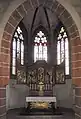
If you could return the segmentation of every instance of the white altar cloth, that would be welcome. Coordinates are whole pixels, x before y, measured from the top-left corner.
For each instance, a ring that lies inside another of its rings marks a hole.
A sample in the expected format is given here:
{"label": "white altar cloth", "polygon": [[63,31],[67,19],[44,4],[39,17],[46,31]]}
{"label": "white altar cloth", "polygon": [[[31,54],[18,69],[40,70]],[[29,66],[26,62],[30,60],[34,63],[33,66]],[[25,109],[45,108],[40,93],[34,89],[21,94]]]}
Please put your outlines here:
{"label": "white altar cloth", "polygon": [[56,97],[26,97],[26,102],[55,102],[56,104]]}

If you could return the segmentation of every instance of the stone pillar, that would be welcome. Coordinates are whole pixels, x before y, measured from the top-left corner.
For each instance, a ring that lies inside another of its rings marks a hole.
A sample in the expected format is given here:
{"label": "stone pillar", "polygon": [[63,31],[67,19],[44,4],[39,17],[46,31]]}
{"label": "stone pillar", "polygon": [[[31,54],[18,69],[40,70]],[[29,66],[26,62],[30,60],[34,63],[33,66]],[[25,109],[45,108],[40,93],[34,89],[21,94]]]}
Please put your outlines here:
{"label": "stone pillar", "polygon": [[0,87],[0,119],[6,119],[6,87]]}
{"label": "stone pillar", "polygon": [[49,48],[50,52],[49,51],[50,57],[50,64],[54,65],[55,63],[56,65],[56,43],[54,42],[56,42],[54,34],[54,28],[51,28],[50,33],[50,42],[49,46],[50,44]]}
{"label": "stone pillar", "polygon": [[78,36],[76,38],[74,34],[73,38],[74,37],[72,40],[71,38],[71,42],[73,46],[72,47],[72,54],[71,52],[72,56],[72,81],[75,86],[75,119],[81,119],[81,41]]}
{"label": "stone pillar", "polygon": [[31,47],[35,44],[32,44],[33,38],[31,36],[30,30],[28,33],[28,47],[27,45],[28,49],[28,65],[31,65],[33,62],[33,54],[32,56],[33,52],[33,47]]}
{"label": "stone pillar", "polygon": [[81,119],[81,87],[77,87],[76,85],[75,90],[75,118],[77,119]]}

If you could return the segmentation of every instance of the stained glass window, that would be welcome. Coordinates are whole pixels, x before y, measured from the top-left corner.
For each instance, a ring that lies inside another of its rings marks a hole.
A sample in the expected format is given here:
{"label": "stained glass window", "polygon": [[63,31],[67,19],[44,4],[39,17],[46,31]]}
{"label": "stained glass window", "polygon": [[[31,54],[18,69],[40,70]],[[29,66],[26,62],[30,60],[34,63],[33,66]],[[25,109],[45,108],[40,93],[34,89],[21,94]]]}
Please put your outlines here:
{"label": "stained glass window", "polygon": [[23,33],[20,27],[18,26],[15,32],[14,33],[12,41],[12,60],[11,58],[12,64],[11,63],[12,67],[12,74],[15,75],[16,75],[17,68],[18,64],[20,65],[24,65],[24,40]]}
{"label": "stained glass window", "polygon": [[45,35],[42,31],[39,31],[36,35],[34,41],[34,62],[36,62],[38,60],[43,60],[47,61],[47,39]]}
{"label": "stained glass window", "polygon": [[62,26],[58,34],[57,41],[57,64],[59,65],[64,62],[65,62],[65,74],[68,75],[69,75],[69,49],[68,36],[66,31],[63,26]]}

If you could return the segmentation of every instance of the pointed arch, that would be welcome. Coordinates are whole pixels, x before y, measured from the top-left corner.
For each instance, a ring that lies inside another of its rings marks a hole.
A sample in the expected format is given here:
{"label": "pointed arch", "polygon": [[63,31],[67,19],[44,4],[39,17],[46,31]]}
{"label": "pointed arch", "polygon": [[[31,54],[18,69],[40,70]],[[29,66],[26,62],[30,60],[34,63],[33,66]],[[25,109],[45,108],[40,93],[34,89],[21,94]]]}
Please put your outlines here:
{"label": "pointed arch", "polygon": [[64,25],[60,22],[59,22],[58,26],[56,28],[56,36],[57,50],[57,65],[59,65],[63,63],[64,61],[65,69],[65,74],[68,75],[70,74],[70,67],[69,64],[70,66],[70,61],[69,61],[71,56],[70,55],[69,49],[70,51],[69,39],[68,34]]}
{"label": "pointed arch", "polygon": [[47,37],[48,35],[46,29],[42,26],[38,26],[38,28],[34,31],[33,36],[34,41],[33,39],[34,44],[33,42],[34,46],[34,62],[36,62],[38,60],[43,60],[47,61],[47,53],[48,55],[47,50],[48,38]]}
{"label": "pointed arch", "polygon": [[25,54],[26,52],[25,47],[25,43],[27,46],[26,42],[27,38],[27,32],[23,23],[21,21],[18,26],[17,26],[12,38],[11,47],[11,69],[10,67],[11,71],[10,69],[11,73],[11,79],[15,78],[13,79],[17,80],[18,83],[25,83],[26,81],[26,77],[24,76],[23,78],[22,74],[24,73],[26,75],[24,70],[25,68]]}

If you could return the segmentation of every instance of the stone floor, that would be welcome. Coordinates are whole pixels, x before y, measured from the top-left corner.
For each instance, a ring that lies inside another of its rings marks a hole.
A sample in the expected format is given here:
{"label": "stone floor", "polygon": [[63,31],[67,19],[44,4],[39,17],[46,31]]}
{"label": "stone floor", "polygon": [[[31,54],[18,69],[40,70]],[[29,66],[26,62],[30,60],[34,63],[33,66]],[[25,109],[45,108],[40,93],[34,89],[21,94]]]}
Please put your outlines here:
{"label": "stone floor", "polygon": [[74,112],[73,112],[70,110],[66,111],[66,110],[61,111],[63,112],[63,115],[55,115],[45,116],[47,115],[43,116],[39,115],[40,116],[35,115],[37,116],[20,116],[19,114],[21,110],[22,109],[12,109],[14,110],[9,110],[7,113],[7,119],[74,119]]}

